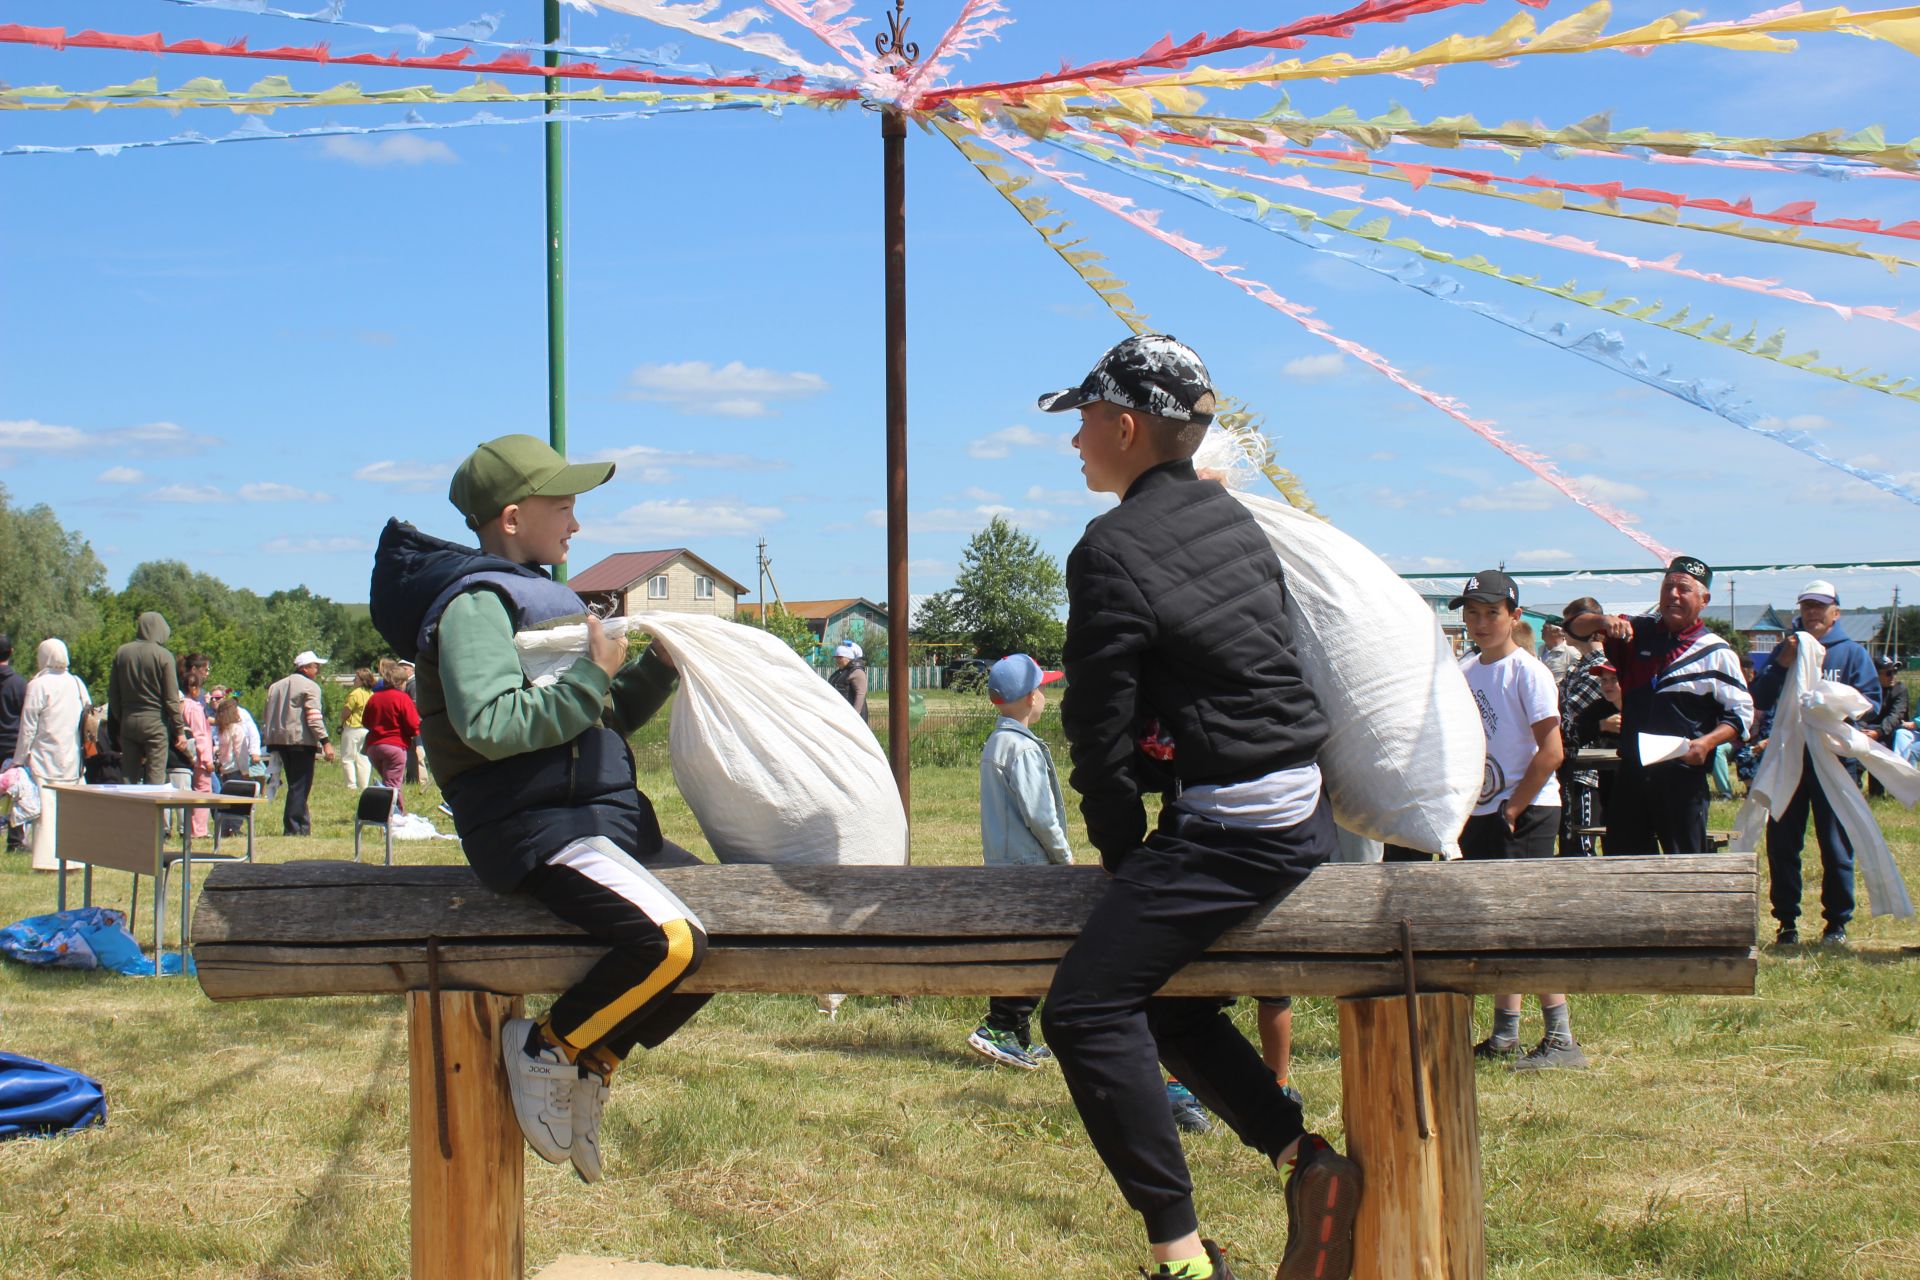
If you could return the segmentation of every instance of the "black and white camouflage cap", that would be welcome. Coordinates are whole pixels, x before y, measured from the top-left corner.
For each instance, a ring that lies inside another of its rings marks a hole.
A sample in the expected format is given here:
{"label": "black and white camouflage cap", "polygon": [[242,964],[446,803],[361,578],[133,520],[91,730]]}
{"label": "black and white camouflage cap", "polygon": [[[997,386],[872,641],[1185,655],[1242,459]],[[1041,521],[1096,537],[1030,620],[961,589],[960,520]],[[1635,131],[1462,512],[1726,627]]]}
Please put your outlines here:
{"label": "black and white camouflage cap", "polygon": [[1194,350],[1169,335],[1146,334],[1130,337],[1108,350],[1079,386],[1039,396],[1038,407],[1047,413],[1071,410],[1096,401],[1106,401],[1126,409],[1140,410],[1178,421],[1211,424],[1216,406],[1210,374]]}

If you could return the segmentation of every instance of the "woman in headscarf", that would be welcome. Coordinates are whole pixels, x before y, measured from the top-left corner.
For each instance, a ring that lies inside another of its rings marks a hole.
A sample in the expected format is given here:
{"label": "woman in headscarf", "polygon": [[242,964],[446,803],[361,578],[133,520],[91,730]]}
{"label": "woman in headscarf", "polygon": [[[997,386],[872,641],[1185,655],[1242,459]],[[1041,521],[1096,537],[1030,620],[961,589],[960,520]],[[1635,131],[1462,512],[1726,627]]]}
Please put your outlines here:
{"label": "woman in headscarf", "polygon": [[37,672],[28,686],[23,705],[17,753],[41,787],[42,811],[32,830],[32,868],[50,873],[59,869],[55,854],[57,794],[48,784],[82,782],[82,723],[91,700],[85,683],[68,671],[69,651],[60,639],[48,638],[37,649]]}

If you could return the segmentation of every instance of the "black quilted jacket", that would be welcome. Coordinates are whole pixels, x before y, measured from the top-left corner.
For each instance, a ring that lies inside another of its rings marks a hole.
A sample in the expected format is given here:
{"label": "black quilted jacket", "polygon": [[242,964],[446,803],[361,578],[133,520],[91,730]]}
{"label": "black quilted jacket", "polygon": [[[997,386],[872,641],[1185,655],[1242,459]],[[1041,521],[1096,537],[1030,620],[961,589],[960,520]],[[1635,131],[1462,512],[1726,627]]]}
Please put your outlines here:
{"label": "black quilted jacket", "polygon": [[[1153,467],[1135,482],[1119,507],[1093,520],[1067,560],[1070,612],[1063,660],[1068,683],[1061,710],[1072,759],[1071,785],[1080,793],[1090,839],[1110,868],[1146,838],[1144,792],[1243,781],[1314,760],[1328,733],[1321,705],[1303,677],[1283,610],[1282,567],[1253,517],[1219,484],[1198,478],[1189,461]],[[1139,745],[1149,735],[1158,741],[1149,751]]]}

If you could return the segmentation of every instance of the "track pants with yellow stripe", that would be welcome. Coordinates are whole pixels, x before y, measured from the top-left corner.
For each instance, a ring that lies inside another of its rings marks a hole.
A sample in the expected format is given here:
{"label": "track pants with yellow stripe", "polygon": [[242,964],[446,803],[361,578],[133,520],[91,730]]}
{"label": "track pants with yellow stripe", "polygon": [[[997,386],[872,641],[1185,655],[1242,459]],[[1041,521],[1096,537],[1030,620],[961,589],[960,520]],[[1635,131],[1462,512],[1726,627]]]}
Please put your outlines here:
{"label": "track pants with yellow stripe", "polygon": [[[707,995],[677,995],[677,986],[700,966],[707,937],[697,917],[643,865],[604,836],[574,841],[537,869],[520,888],[610,949],[585,977],[559,997],[549,1013],[549,1029],[576,1052],[600,1046],[620,1058],[637,1045],[652,1048],[666,1040],[708,1000]],[[656,867],[700,864],[695,856],[669,842],[646,862]]]}

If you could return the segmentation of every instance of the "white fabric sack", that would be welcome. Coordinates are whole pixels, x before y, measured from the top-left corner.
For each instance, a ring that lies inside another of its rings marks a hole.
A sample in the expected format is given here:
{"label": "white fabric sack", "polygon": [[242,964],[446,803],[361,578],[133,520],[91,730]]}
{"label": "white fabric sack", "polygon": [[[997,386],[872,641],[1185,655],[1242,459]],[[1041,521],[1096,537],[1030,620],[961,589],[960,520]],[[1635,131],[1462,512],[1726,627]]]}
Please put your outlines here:
{"label": "white fabric sack", "polygon": [[1915,909],[1902,874],[1864,797],[1840,762],[1842,755],[1857,758],[1897,801],[1911,810],[1920,800],[1920,771],[1845,721],[1870,710],[1867,699],[1851,686],[1822,678],[1825,648],[1808,633],[1800,632],[1794,665],[1787,675],[1776,707],[1767,747],[1738,817],[1730,848],[1740,852],[1758,852],[1769,815],[1788,804],[1800,786],[1806,760],[1811,756],[1817,780],[1854,849],[1857,871],[1866,885],[1872,914],[1914,919]]}
{"label": "white fabric sack", "polygon": [[1235,492],[1266,534],[1284,569],[1287,613],[1304,674],[1325,709],[1331,733],[1319,759],[1338,824],[1363,837],[1457,859],[1459,835],[1480,794],[1487,748],[1478,710],[1434,611],[1418,593],[1361,543],[1318,518],[1277,499]]}
{"label": "white fabric sack", "polygon": [[830,865],[904,865],[908,850],[907,824],[887,760],[871,731],[844,698],[780,640],[760,629],[714,616],[652,612],[633,617],[632,625],[662,639],[680,676],[671,711],[669,746],[675,782],[722,862]]}
{"label": "white fabric sack", "polygon": [[[570,666],[588,653],[587,625],[581,622],[515,632],[514,642],[525,675],[536,688],[554,685]],[[603,620],[602,626],[607,635],[616,638],[626,633],[631,624],[625,616]]]}

